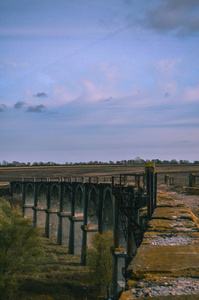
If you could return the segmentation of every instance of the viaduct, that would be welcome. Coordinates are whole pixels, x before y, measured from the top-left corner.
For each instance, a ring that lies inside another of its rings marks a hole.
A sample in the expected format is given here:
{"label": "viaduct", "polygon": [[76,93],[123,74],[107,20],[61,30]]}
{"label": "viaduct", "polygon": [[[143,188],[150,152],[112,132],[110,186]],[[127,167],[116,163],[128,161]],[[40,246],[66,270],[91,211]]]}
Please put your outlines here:
{"label": "viaduct", "polygon": [[123,174],[116,176],[102,177],[84,177],[50,178],[24,178],[20,181],[10,181],[10,191],[13,196],[22,196],[22,208],[23,216],[33,218],[33,226],[41,227],[45,228],[46,237],[53,238],[57,238],[57,245],[68,245],[68,254],[77,254],[81,255],[81,264],[86,266],[86,250],[90,243],[91,239],[95,232],[105,233],[108,229],[113,232],[114,246],[112,250],[113,258],[113,293],[116,294],[125,283],[126,271],[129,263],[136,252],[142,241],[144,232],[146,228],[146,223],[152,214],[156,205],[157,177],[153,163],[146,164],[145,173]]}

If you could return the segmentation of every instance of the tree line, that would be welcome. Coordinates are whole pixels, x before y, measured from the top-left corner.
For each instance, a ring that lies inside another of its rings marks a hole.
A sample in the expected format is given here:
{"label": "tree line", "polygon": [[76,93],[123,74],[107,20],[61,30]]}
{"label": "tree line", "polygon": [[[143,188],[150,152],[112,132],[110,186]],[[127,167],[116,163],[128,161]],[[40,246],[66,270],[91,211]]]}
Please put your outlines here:
{"label": "tree line", "polygon": [[26,167],[33,166],[56,166],[83,165],[142,165],[149,162],[153,162],[156,164],[199,164],[199,161],[197,160],[193,162],[191,162],[188,160],[179,160],[179,161],[175,159],[169,160],[151,159],[153,160],[146,159],[146,160],[139,157],[134,158],[136,159],[124,160],[119,160],[115,162],[111,160],[109,162],[105,162],[94,160],[96,161],[82,162],[67,162],[63,163],[47,162],[41,162],[43,161],[37,162],[32,162],[34,163],[29,162],[25,163],[26,162],[20,162],[16,161],[10,162],[4,160],[0,162],[0,166],[7,167],[23,167],[28,166]]}

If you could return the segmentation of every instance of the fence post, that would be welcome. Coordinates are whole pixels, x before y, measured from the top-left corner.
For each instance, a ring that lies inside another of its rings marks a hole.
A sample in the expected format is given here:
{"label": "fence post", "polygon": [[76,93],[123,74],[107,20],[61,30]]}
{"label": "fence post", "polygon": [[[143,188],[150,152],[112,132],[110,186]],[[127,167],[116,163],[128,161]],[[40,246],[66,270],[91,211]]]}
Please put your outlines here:
{"label": "fence post", "polygon": [[189,176],[189,187],[195,187],[196,185],[195,177],[196,177],[195,173],[191,173]]}
{"label": "fence post", "polygon": [[170,175],[166,174],[164,180],[165,178],[165,183],[168,187],[169,183],[169,176]]}

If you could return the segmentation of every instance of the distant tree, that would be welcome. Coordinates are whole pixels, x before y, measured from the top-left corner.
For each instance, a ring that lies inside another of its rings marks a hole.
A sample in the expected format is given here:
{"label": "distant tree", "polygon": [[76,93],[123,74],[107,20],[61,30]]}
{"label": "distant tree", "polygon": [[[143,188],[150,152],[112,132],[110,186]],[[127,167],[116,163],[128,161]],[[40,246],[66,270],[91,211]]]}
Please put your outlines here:
{"label": "distant tree", "polygon": [[145,160],[141,158],[139,156],[135,158],[135,164],[144,164],[145,162]]}
{"label": "distant tree", "polygon": [[38,166],[38,162],[34,162],[33,161],[32,166]]}
{"label": "distant tree", "polygon": [[31,166],[31,163],[29,162],[27,162],[27,166]]}
{"label": "distant tree", "polygon": [[4,198],[0,198],[0,299],[15,299],[15,292],[17,288],[17,274],[25,270],[31,266],[32,267],[35,260],[43,255],[42,247],[42,243],[40,239],[40,234],[37,228],[33,228],[31,219],[26,219],[21,216],[21,210],[17,207],[11,206]]}
{"label": "distant tree", "polygon": [[162,164],[162,161],[158,159],[152,159],[152,163],[153,162],[156,164]]}
{"label": "distant tree", "polygon": [[114,162],[110,160],[109,163],[110,165],[114,165]]}
{"label": "distant tree", "polygon": [[163,160],[163,164],[168,164],[171,163],[167,160]]}
{"label": "distant tree", "polygon": [[199,161],[195,160],[197,161],[194,161],[194,164],[199,164]]}
{"label": "distant tree", "polygon": [[190,163],[189,160],[180,160],[179,163],[182,164],[189,164]]}
{"label": "distant tree", "polygon": [[2,166],[7,166],[9,163],[7,161],[3,160],[2,162]]}
{"label": "distant tree", "polygon": [[170,162],[170,164],[178,164],[178,161],[176,159],[172,159]]}
{"label": "distant tree", "polygon": [[14,166],[19,166],[21,164],[17,161],[13,161],[11,164]]}

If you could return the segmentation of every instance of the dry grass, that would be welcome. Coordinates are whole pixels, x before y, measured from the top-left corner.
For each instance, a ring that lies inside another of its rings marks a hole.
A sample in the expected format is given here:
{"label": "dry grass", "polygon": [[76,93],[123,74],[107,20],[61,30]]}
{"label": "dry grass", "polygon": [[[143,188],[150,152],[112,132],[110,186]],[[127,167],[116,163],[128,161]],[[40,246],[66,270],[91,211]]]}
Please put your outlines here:
{"label": "dry grass", "polygon": [[58,246],[55,240],[49,239],[43,237],[43,241],[44,243],[43,247],[46,254],[45,256],[35,267],[25,274],[20,274],[18,280],[19,278],[20,285],[18,295],[18,299],[50,299],[56,300],[67,299],[87,299],[92,299],[91,292],[88,288],[88,268],[80,265],[80,256],[67,254],[67,246]]}

